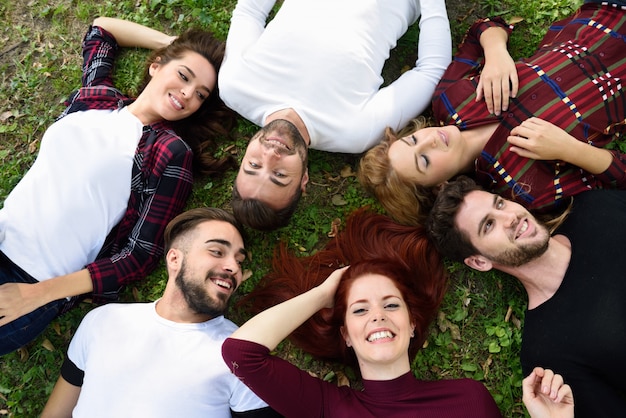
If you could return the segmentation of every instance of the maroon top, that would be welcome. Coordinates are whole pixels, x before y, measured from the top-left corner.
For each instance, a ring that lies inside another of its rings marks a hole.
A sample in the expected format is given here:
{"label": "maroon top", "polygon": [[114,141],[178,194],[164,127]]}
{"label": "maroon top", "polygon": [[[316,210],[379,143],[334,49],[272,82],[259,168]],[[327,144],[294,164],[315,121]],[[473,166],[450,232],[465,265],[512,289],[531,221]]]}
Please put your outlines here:
{"label": "maroon top", "polygon": [[265,346],[249,341],[227,338],[222,347],[222,354],[227,365],[236,376],[275,410],[286,417],[311,417],[366,418],[370,417],[401,418],[449,418],[454,417],[473,418],[500,418],[501,414],[485,386],[477,381],[469,379],[430,381],[418,380],[409,372],[395,379],[387,381],[363,380],[364,390],[358,391],[346,386],[341,387],[314,377],[286,361],[270,354]]}

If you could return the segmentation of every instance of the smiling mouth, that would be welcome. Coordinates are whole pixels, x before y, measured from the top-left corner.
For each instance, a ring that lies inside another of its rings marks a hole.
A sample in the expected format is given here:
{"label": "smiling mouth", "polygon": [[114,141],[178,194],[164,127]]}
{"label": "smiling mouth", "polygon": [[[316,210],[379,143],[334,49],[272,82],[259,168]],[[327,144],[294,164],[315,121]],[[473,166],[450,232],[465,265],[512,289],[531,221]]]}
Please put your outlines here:
{"label": "smiling mouth", "polygon": [[378,340],[385,339],[391,339],[395,336],[392,332],[388,330],[383,330],[385,331],[380,331],[374,332],[367,337],[367,341],[370,342],[374,342]]}
{"label": "smiling mouth", "polygon": [[449,146],[449,143],[447,135],[443,132],[442,131],[438,131],[440,137],[443,144],[447,147]]}
{"label": "smiling mouth", "polygon": [[174,96],[171,93],[169,96],[174,105],[180,110],[182,110],[184,109],[184,105]]}
{"label": "smiling mouth", "polygon": [[518,228],[517,233],[515,237],[515,239],[517,239],[526,232],[529,226],[527,220],[520,221],[522,225]]}
{"label": "smiling mouth", "polygon": [[209,279],[215,284],[222,289],[229,291],[233,290],[235,288],[235,284],[234,283],[231,279],[227,278],[215,277],[213,277]]}

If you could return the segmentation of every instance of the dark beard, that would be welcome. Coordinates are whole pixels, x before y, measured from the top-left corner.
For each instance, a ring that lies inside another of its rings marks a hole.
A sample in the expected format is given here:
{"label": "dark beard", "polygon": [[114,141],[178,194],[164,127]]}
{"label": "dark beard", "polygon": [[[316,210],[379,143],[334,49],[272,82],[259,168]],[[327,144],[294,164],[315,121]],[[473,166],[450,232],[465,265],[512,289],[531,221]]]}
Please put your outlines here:
{"label": "dark beard", "polygon": [[[183,261],[181,269],[176,277],[175,282],[181,291],[190,309],[196,313],[206,315],[213,318],[223,315],[227,309],[229,296],[219,293],[217,299],[210,297],[205,287],[201,284],[191,282],[186,275],[187,271],[185,262]],[[207,281],[209,277],[214,277],[218,276],[230,280],[234,287],[236,283],[235,279],[227,275],[210,271],[207,276]]]}
{"label": "dark beard", "polygon": [[269,133],[273,130],[275,130],[281,134],[286,136],[292,139],[294,151],[301,157],[303,164],[303,173],[307,166],[308,156],[308,147],[304,138],[294,124],[284,119],[276,119],[261,128],[261,132],[265,135]]}
{"label": "dark beard", "polygon": [[514,249],[510,249],[492,257],[488,257],[490,260],[503,266],[512,267],[519,267],[539,257],[547,251],[549,244],[549,234],[547,238],[544,242],[533,244],[528,244]]}

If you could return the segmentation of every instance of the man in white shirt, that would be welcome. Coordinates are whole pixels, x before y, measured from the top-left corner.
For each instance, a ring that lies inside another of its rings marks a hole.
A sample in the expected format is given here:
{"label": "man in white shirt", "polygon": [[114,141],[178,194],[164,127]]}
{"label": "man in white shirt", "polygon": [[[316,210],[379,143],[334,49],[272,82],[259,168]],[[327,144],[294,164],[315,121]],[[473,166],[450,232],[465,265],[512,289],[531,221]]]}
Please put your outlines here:
{"label": "man in white shirt", "polygon": [[162,298],[151,303],[111,304],[94,309],[83,320],[72,340],[58,380],[41,417],[111,417],[115,416],[186,417],[273,417],[278,415],[231,373],[221,358],[221,343],[238,327],[223,316],[230,297],[243,280],[241,264],[246,257],[240,226],[233,216],[221,209],[196,208],[179,215],[168,224],[164,236],[168,280]]}
{"label": "man in white shirt", "polygon": [[[273,19],[265,25],[276,0],[239,0],[233,13],[227,41],[225,58],[218,81],[221,97],[227,105],[255,124],[263,127],[251,140],[243,158],[233,193],[233,211],[239,220],[256,229],[268,230],[283,226],[287,223],[308,180],[307,163],[308,148],[331,152],[362,153],[380,141],[387,126],[399,130],[428,106],[437,83],[451,60],[451,38],[444,0],[397,0],[385,2],[374,0],[319,0],[285,1]],[[382,68],[396,42],[419,17],[420,21],[419,58],[413,67],[383,89]]]}

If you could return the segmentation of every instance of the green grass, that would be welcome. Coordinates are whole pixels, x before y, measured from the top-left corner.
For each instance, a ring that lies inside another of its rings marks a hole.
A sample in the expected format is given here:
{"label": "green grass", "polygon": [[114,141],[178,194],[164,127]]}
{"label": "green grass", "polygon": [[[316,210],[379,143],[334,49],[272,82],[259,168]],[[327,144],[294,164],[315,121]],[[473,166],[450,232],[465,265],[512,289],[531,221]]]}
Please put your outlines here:
{"label": "green grass", "polygon": [[[160,1],[110,0],[86,2],[75,0],[56,0],[53,5],[48,2],[0,2],[0,17],[5,26],[0,26],[0,196],[1,203],[35,159],[42,133],[63,109],[62,100],[80,84],[80,40],[89,22],[97,15],[121,17],[174,33],[192,26],[210,29],[225,40],[234,0],[172,0]],[[425,346],[412,363],[416,375],[426,379],[469,377],[482,381],[491,392],[505,416],[525,416],[521,402],[521,370],[518,356],[521,342],[521,329],[525,306],[524,293],[515,280],[496,273],[478,274],[458,264],[449,264],[453,282]],[[268,269],[268,263],[276,243],[284,239],[292,249],[302,255],[311,254],[327,242],[333,219],[343,219],[353,210],[366,204],[380,210],[380,206],[364,193],[353,174],[356,169],[357,156],[312,151],[310,155],[310,186],[289,227],[273,233],[249,232],[247,246],[252,256],[247,266],[253,274],[240,291],[249,292]],[[94,306],[84,302],[78,308],[53,322],[43,335],[21,350],[0,358],[0,416],[33,417],[39,414],[57,378],[65,350],[80,320]],[[454,45],[458,45],[465,31],[476,17],[491,14],[522,18],[510,41],[513,57],[520,57],[532,52],[550,21],[569,14],[580,1],[552,0],[505,1],[483,0],[470,2],[448,1]],[[188,207],[204,205],[228,207],[234,172],[229,171],[220,177],[198,179]],[[339,365],[319,362],[285,342],[277,352],[330,382],[354,377],[354,372]],[[416,25],[401,40],[385,68],[385,79],[390,80],[415,61],[415,44],[418,33]],[[161,267],[145,280],[126,289],[121,296],[124,301],[148,301],[160,297],[166,281],[165,271]],[[116,82],[122,89],[132,92],[136,85],[145,53],[141,51],[126,51],[116,73]],[[241,120],[232,152],[240,158],[254,128],[250,123]],[[246,320],[244,313],[233,311],[230,316],[237,322]]]}

